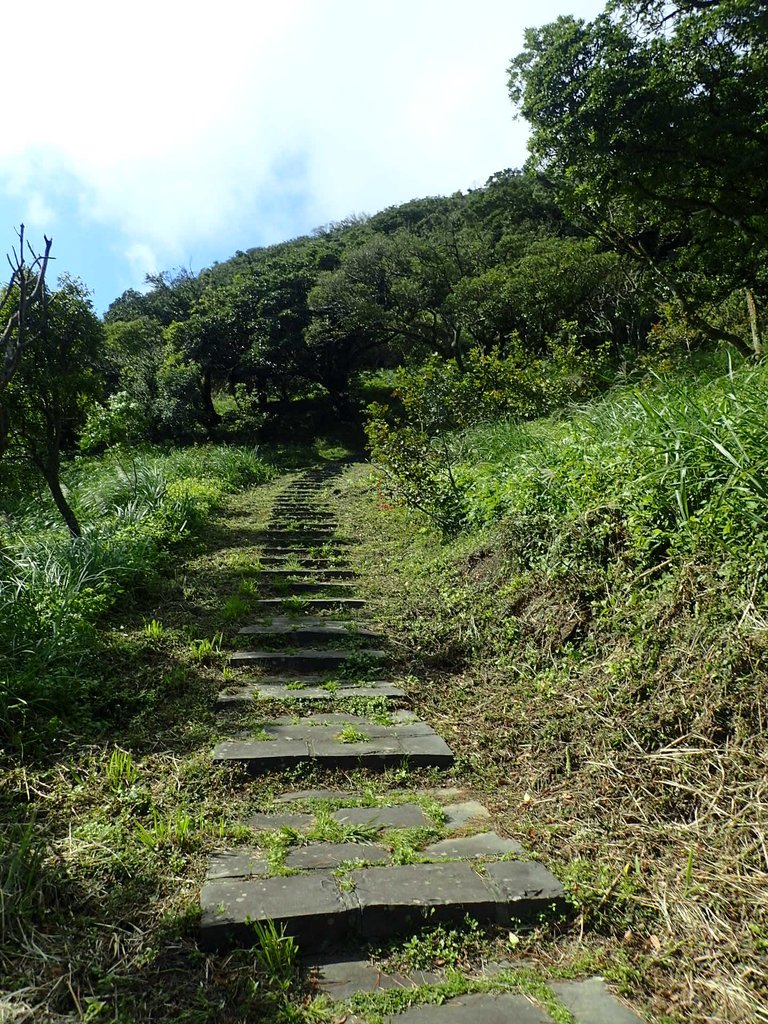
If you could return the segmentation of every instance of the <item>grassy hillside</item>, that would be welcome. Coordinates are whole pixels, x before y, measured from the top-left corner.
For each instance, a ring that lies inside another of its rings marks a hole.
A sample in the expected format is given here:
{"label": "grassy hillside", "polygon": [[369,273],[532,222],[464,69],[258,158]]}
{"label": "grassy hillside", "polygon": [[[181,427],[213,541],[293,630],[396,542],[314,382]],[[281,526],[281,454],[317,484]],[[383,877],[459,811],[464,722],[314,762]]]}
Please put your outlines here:
{"label": "grassy hillside", "polygon": [[404,669],[432,681],[418,690],[430,717],[462,752],[463,768],[479,788],[494,792],[512,833],[545,849],[571,888],[584,933],[564,938],[559,955],[573,964],[592,951],[600,968],[624,977],[636,993],[642,989],[670,1019],[734,1021],[768,1020],[764,965],[768,941],[765,707],[768,696],[767,487],[768,368],[719,368],[613,391],[599,401],[554,418],[486,425],[441,440],[466,525],[458,537],[445,541],[415,512],[394,508],[391,484],[368,480],[366,516],[373,517],[369,564],[390,566],[378,576],[381,602],[406,651]]}

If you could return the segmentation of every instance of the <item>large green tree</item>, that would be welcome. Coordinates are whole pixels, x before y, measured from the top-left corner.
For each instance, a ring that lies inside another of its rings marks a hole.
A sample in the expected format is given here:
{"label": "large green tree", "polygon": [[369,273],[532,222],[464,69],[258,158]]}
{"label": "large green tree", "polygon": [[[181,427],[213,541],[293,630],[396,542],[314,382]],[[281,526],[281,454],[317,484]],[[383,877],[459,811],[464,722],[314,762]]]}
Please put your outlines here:
{"label": "large green tree", "polygon": [[[700,323],[699,309],[704,298],[722,298],[737,288],[745,288],[752,316],[753,347],[761,347],[755,307],[768,293],[768,9],[752,0],[689,0],[672,5],[657,0],[616,0],[593,23],[568,17],[527,32],[525,48],[510,67],[510,95],[533,128],[531,151],[533,166],[552,182],[567,214],[606,240],[646,262]],[[738,335],[726,335],[743,348],[749,348]]]}
{"label": "large green tree", "polygon": [[75,432],[84,421],[88,406],[102,390],[104,345],[104,329],[94,312],[87,290],[78,280],[64,277],[60,280],[58,288],[33,310],[28,318],[25,345],[15,374],[4,391],[4,402],[7,408],[9,449],[31,463],[43,476],[56,506],[73,536],[81,533],[79,522],[62,489],[60,478],[62,447],[74,439]]}

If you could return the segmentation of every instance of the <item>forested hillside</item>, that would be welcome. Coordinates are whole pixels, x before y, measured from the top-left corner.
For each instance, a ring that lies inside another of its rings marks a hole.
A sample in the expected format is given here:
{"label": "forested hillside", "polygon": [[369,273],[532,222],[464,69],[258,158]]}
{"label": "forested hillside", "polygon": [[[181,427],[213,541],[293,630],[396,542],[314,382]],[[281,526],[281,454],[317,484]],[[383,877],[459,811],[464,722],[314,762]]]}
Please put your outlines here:
{"label": "forested hillside", "polygon": [[[395,659],[398,686],[456,751],[455,782],[489,801],[510,835],[533,845],[566,885],[569,915],[522,934],[459,932],[419,961],[420,970],[513,957],[550,980],[602,972],[653,1022],[768,1022],[765,699],[768,694],[768,370],[763,356],[768,260],[768,8],[757,0],[612,0],[592,23],[568,17],[531,30],[507,69],[511,110],[531,125],[529,161],[455,195],[426,197],[318,228],[309,235],[244,251],[201,271],[169,270],[120,295],[97,317],[86,284],[65,275],[52,284],[48,241],[32,250],[21,229],[0,313],[0,740],[7,781],[0,797],[9,828],[0,836],[0,966],[9,991],[9,1020],[183,1020],[212,1023],[227,1000],[243,1019],[310,1024],[340,1019],[312,990],[269,986],[269,965],[224,956],[201,967],[190,895],[216,842],[249,839],[234,813],[249,814],[251,795],[223,771],[211,795],[200,780],[210,768],[216,686],[232,685],[225,630],[246,624],[263,582],[264,490],[248,491],[299,465],[350,458],[366,461],[338,484],[332,513],[362,550],[357,566]],[[107,941],[99,914],[107,895],[120,924]],[[146,995],[173,974],[174,999]]]}

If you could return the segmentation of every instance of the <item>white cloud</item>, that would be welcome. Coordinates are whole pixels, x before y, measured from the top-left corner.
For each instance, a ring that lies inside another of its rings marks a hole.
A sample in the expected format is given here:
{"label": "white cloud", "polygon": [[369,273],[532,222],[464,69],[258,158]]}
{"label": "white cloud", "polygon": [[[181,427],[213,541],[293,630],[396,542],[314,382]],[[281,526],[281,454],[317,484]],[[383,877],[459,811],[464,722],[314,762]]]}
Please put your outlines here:
{"label": "white cloud", "polygon": [[124,257],[136,279],[143,279],[144,274],[153,274],[162,269],[155,253],[150,246],[140,242],[134,242],[126,247],[123,252]]}
{"label": "white cloud", "polygon": [[[566,0],[545,0],[530,11],[509,0],[321,0],[219,0],[214,4],[192,0],[37,0],[34,28],[18,4],[4,13],[6,97],[11,83],[18,82],[25,102],[6,104],[0,147],[0,180],[6,192],[24,196],[32,221],[46,220],[63,191],[79,205],[81,220],[109,228],[121,238],[126,260],[142,272],[212,245],[224,235],[247,245],[284,236],[359,211],[370,211],[420,195],[448,192],[482,182],[489,173],[524,161],[525,126],[514,122],[505,87],[507,63],[522,44],[522,27],[547,21],[566,10]],[[570,7],[589,17],[603,5],[595,0],[574,0]],[[31,47],[16,44],[29,37]]]}

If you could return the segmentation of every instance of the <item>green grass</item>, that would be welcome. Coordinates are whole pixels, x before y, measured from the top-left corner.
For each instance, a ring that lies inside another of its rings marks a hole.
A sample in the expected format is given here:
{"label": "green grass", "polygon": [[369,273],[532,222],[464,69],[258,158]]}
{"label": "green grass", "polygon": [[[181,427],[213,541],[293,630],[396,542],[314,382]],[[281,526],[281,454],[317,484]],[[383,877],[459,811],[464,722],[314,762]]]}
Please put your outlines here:
{"label": "green grass", "polygon": [[[7,504],[8,514],[0,529],[0,740],[29,747],[36,742],[48,742],[61,732],[63,722],[83,720],[90,714],[92,689],[98,684],[86,666],[95,643],[94,626],[115,602],[146,584],[165,568],[170,547],[191,536],[235,488],[266,480],[272,472],[253,450],[209,447],[164,453],[150,450],[79,459],[65,468],[65,485],[83,525],[83,538],[71,539],[44,500],[26,504],[18,498]],[[163,624],[154,617],[145,624],[146,636],[156,641],[163,636]]]}
{"label": "green grass", "polygon": [[768,470],[764,441],[768,425],[768,366],[745,366],[712,379],[689,376],[653,381],[641,389],[618,390],[604,399],[564,417],[527,424],[499,423],[474,428],[454,441],[455,475],[464,502],[468,522],[477,526],[504,519],[531,522],[531,556],[561,524],[593,515],[602,518],[606,544],[611,542],[610,531],[619,520],[631,553],[647,567],[668,553],[670,545],[689,550],[698,545],[726,554],[740,544],[749,548],[762,542],[768,520]]}

